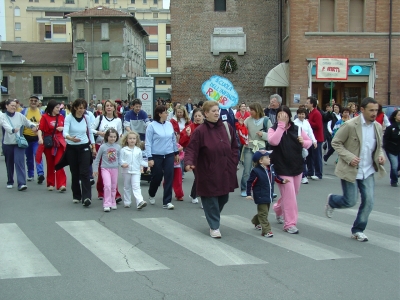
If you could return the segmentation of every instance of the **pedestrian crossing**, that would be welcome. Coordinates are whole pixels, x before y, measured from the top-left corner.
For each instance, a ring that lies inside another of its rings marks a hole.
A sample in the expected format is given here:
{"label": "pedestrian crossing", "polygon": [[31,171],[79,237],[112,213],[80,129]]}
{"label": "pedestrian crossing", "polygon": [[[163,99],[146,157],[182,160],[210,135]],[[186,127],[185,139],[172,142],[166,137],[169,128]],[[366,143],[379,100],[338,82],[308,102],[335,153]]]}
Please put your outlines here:
{"label": "pedestrian crossing", "polygon": [[[243,247],[250,243],[272,251],[278,256],[291,252],[300,259],[312,260],[316,261],[350,259],[359,259],[362,254],[358,251],[352,251],[347,243],[345,250],[340,243],[333,246],[323,243],[312,236],[304,234],[291,235],[282,231],[282,226],[272,221],[273,238],[266,238],[261,236],[259,231],[254,230],[248,218],[237,215],[221,215],[221,222],[222,240],[209,238],[206,222],[203,217],[199,217],[198,224],[204,224],[204,230],[196,230],[187,225],[167,217],[153,218],[135,218],[131,220],[133,226],[146,234],[145,238],[141,237],[139,243],[123,238],[96,220],[66,221],[55,222],[54,226],[62,229],[60,234],[65,234],[65,239],[71,239],[74,248],[81,246],[91,255],[109,267],[110,272],[120,273],[129,272],[143,272],[166,271],[174,269],[174,262],[162,255],[156,250],[146,250],[146,241],[154,247],[154,243],[159,244],[161,249],[167,243],[173,243],[184,251],[197,256],[199,261],[207,262],[216,267],[223,267],[247,265],[265,265],[279,263],[275,260],[269,262],[266,255],[251,253],[252,247]],[[0,279],[61,276],[66,272],[57,262],[47,259],[16,223],[2,223],[0,227]],[[342,222],[299,211],[299,228],[303,225],[312,227],[316,230],[348,239],[351,222]],[[366,246],[371,245],[400,254],[400,236],[392,236],[368,229],[367,233],[369,240]],[[388,226],[400,227],[398,216],[373,211],[370,217],[370,222],[380,222]],[[334,210],[345,215],[355,216],[357,210]],[[358,247],[358,242],[354,241],[354,247]],[[284,249],[288,251],[277,251],[273,249]],[[58,265],[58,271],[53,265]]]}

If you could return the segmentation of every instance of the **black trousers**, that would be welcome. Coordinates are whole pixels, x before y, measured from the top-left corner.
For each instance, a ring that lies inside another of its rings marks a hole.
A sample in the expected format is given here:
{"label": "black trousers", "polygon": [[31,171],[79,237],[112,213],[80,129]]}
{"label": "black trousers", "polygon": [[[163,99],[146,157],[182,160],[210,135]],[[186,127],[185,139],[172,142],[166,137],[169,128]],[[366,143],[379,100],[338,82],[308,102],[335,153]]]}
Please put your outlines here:
{"label": "black trousers", "polygon": [[174,169],[174,153],[164,155],[153,155],[154,165],[152,168],[152,177],[149,188],[148,192],[150,197],[154,197],[155,196],[164,176],[164,186],[163,201],[163,205],[170,203],[172,199],[172,188]]}
{"label": "black trousers", "polygon": [[71,145],[67,144],[66,152],[66,156],[69,164],[72,179],[71,188],[73,195],[73,199],[81,200],[90,199],[92,198],[91,194],[90,171],[92,153],[89,144],[75,145]]}

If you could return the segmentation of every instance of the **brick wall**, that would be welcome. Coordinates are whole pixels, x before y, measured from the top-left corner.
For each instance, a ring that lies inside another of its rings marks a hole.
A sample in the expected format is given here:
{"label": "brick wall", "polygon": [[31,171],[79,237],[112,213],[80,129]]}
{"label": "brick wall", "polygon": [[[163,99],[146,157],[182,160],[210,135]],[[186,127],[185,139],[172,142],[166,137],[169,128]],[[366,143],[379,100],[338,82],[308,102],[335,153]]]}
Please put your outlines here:
{"label": "brick wall", "polygon": [[[276,91],[263,89],[263,81],[269,70],[280,63],[278,33],[278,9],[279,1],[251,0],[227,0],[227,12],[214,12],[214,0],[171,0],[170,6],[171,14],[171,32],[172,56],[171,60],[172,86],[172,101],[185,102],[189,97],[196,102],[206,99],[201,92],[201,84],[213,75],[222,75],[228,78],[233,84],[239,95],[240,101],[253,102],[261,102],[265,105],[270,94]],[[246,35],[247,51],[243,57],[233,53],[221,53],[217,56],[212,55],[210,45],[211,35],[215,27],[242,27]],[[219,68],[221,60],[225,55],[233,55],[239,68],[235,73],[223,75]]]}

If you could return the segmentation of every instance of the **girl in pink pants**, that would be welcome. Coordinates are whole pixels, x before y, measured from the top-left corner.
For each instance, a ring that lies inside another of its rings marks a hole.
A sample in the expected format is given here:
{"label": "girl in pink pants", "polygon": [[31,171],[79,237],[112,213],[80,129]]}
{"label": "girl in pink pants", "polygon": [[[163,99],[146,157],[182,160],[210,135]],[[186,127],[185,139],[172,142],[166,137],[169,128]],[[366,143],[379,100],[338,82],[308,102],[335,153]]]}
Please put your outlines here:
{"label": "girl in pink pants", "polygon": [[116,143],[118,140],[118,132],[113,128],[109,128],[106,132],[104,136],[104,143],[100,147],[95,160],[93,163],[93,171],[94,169],[93,175],[94,177],[98,175],[98,168],[101,158],[102,164],[100,169],[103,180],[104,195],[103,202],[103,207],[105,212],[110,212],[111,209],[116,210],[117,208],[115,199],[118,176],[119,158],[121,149],[120,145]]}

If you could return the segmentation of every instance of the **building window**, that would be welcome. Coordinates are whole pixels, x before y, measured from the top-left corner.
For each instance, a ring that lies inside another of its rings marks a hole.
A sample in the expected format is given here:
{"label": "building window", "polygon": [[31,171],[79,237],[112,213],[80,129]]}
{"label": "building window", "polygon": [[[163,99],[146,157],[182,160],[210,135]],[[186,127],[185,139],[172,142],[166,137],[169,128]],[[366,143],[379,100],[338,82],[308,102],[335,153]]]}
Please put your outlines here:
{"label": "building window", "polygon": [[54,3],[56,1],[54,0],[50,0],[51,3]]}
{"label": "building window", "polygon": [[47,11],[46,13],[45,11],[45,15],[46,17],[50,16],[50,17],[54,16],[59,17],[63,17],[64,15],[64,13],[62,12],[53,12]]}
{"label": "building window", "polygon": [[131,0],[131,4],[135,4],[135,0]]}
{"label": "building window", "polygon": [[146,32],[150,35],[158,35],[158,26],[146,26],[142,27],[144,28]]}
{"label": "building window", "polygon": [[53,33],[56,34],[66,34],[66,25],[64,24],[53,24]]}
{"label": "building window", "polygon": [[143,0],[143,4],[147,4],[147,0]]}
{"label": "building window", "polygon": [[8,77],[4,76],[6,77],[3,77],[1,84],[1,94],[8,94]]}
{"label": "building window", "polygon": [[150,43],[146,45],[146,51],[155,52],[159,51],[158,50],[158,43]]}
{"label": "building window", "polygon": [[78,70],[85,70],[85,54],[83,53],[78,53],[77,56],[77,66]]}
{"label": "building window", "polygon": [[15,30],[21,30],[21,23],[15,23]]}
{"label": "building window", "polygon": [[45,38],[47,39],[51,39],[52,33],[51,29],[51,25],[45,25]]}
{"label": "building window", "polygon": [[153,18],[158,18],[158,13],[153,13]]}
{"label": "building window", "polygon": [[226,11],[226,0],[214,0],[214,11]]}
{"label": "building window", "polygon": [[149,69],[158,69],[158,60],[146,60],[146,68]]}
{"label": "building window", "polygon": [[109,24],[107,23],[101,23],[101,40],[109,40]]}
{"label": "building window", "polygon": [[129,13],[133,16],[135,16],[135,13],[133,12]]}
{"label": "building window", "polygon": [[80,98],[85,99],[85,89],[78,89],[78,98]]}
{"label": "building window", "polygon": [[15,37],[15,41],[20,42],[18,41],[22,41],[21,37]]}
{"label": "building window", "polygon": [[153,0],[154,5],[157,5],[158,4],[158,0]]}
{"label": "building window", "polygon": [[74,0],[66,0],[66,2],[64,3],[69,4],[74,4]]}
{"label": "building window", "polygon": [[29,2],[33,2],[33,0],[29,0]]}
{"label": "building window", "polygon": [[106,53],[102,53],[102,70],[109,70],[109,54],[108,52]]}
{"label": "building window", "polygon": [[110,88],[102,88],[102,99],[105,100],[110,99]]}
{"label": "building window", "polygon": [[167,84],[166,80],[159,80],[158,83],[160,85],[166,85]]}
{"label": "building window", "polygon": [[96,5],[97,4],[99,3],[99,0],[96,0],[94,1]]}
{"label": "building window", "polygon": [[106,4],[110,4],[110,0],[105,0]]}
{"label": "building window", "polygon": [[33,93],[36,94],[42,94],[42,77],[40,76],[33,76]]}
{"label": "building window", "polygon": [[82,23],[78,23],[76,26],[76,40],[84,40],[84,24]]}
{"label": "building window", "polygon": [[63,80],[62,76],[54,76],[54,94],[63,94]]}
{"label": "building window", "polygon": [[320,0],[319,24],[319,31],[322,32],[333,32],[334,30],[334,25],[335,5],[335,0]]}
{"label": "building window", "polygon": [[19,17],[20,15],[20,8],[19,7],[15,7],[14,10],[14,16]]}
{"label": "building window", "polygon": [[116,4],[117,4],[117,0],[113,0],[113,3]]}
{"label": "building window", "polygon": [[364,5],[364,0],[350,0],[349,7],[349,32],[363,32],[364,30],[364,16],[365,12]]}

